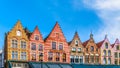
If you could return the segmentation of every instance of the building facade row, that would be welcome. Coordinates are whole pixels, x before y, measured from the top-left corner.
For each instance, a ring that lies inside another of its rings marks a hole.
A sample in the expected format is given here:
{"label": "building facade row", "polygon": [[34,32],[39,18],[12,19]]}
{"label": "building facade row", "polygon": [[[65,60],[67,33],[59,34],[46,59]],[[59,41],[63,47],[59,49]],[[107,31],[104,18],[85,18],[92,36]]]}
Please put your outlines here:
{"label": "building facade row", "polygon": [[17,66],[19,66],[23,68],[28,68],[30,67],[26,64],[24,63],[27,62],[31,61],[34,62],[47,62],[64,63],[68,63],[85,64],[103,64],[105,65],[110,64],[114,64],[119,65],[120,63],[120,43],[118,39],[116,40],[114,44],[111,45],[106,35],[105,39],[103,41],[96,43],[95,42],[93,36],[93,34],[90,34],[90,38],[86,41],[82,43],[77,32],[75,32],[75,34],[72,40],[73,41],[67,42],[65,37],[60,26],[59,26],[58,22],[57,22],[52,30],[48,36],[44,39],[43,38],[41,32],[40,32],[38,27],[36,26],[33,32],[30,32],[27,28],[23,28],[23,27],[20,21],[18,21],[13,28],[9,32],[5,34],[5,39],[4,54],[4,59],[5,67],[8,68],[8,62],[10,61],[14,61],[12,64],[13,68]]}

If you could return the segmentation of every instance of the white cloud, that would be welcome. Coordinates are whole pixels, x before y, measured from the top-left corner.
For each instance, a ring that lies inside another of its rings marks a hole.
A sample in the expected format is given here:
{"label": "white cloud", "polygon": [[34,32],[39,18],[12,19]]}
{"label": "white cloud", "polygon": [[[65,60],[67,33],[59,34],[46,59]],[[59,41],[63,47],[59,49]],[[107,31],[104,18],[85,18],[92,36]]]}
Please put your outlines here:
{"label": "white cloud", "polygon": [[98,16],[100,17],[104,24],[104,26],[100,26],[102,27],[98,30],[99,31],[95,33],[97,34],[95,35],[97,40],[102,40],[104,37],[106,33],[108,36],[108,37],[112,43],[114,42],[116,38],[120,38],[120,0],[83,0],[84,5],[88,8],[95,10]]}

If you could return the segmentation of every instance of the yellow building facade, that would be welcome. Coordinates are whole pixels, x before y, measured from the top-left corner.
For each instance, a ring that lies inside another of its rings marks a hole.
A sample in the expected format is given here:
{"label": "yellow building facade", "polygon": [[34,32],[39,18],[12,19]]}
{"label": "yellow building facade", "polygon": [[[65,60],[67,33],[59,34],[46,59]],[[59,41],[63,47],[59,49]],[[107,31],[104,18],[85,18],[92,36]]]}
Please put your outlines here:
{"label": "yellow building facade", "polygon": [[13,66],[17,67],[16,66],[24,68],[27,68],[29,66],[26,64],[22,62],[27,62],[28,61],[29,51],[28,45],[29,41],[24,29],[22,26],[23,25],[19,22],[21,21],[18,21],[10,32],[7,33],[5,37],[5,48],[4,46],[5,50],[5,57],[4,61],[5,59],[5,64],[6,68],[8,68],[7,65],[8,67],[8,63],[6,62],[11,61],[22,61],[19,63],[20,62],[16,63],[14,63],[16,62],[12,63],[13,68],[15,67]]}

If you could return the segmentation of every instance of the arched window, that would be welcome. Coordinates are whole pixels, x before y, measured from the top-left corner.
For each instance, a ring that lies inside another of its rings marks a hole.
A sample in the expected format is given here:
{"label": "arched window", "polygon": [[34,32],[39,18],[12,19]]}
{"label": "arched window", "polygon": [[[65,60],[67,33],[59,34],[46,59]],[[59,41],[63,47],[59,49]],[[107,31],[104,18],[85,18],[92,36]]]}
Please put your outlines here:
{"label": "arched window", "polygon": [[107,60],[106,62],[106,58],[103,59],[103,64],[106,64]]}
{"label": "arched window", "polygon": [[108,58],[108,64],[111,64],[111,58]]}
{"label": "arched window", "polygon": [[108,49],[108,43],[105,43],[105,48]]}
{"label": "arched window", "polygon": [[106,50],[104,50],[103,53],[104,56],[106,56]]}
{"label": "arched window", "polygon": [[92,45],[90,48],[91,51],[94,51],[94,47]]}
{"label": "arched window", "polygon": [[108,56],[111,56],[111,52],[112,51],[108,50]]}

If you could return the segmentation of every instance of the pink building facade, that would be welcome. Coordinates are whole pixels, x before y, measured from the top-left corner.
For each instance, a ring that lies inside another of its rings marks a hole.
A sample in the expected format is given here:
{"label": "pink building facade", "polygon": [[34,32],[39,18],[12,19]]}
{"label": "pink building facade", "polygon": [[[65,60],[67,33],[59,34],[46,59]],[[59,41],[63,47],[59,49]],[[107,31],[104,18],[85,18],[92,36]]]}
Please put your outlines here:
{"label": "pink building facade", "polygon": [[107,35],[104,40],[98,43],[97,44],[98,48],[100,48],[100,61],[101,63],[99,64],[106,65],[112,65],[114,63],[111,61],[115,61],[113,59],[113,54],[112,56],[113,52],[112,47],[107,37]]}
{"label": "pink building facade", "polygon": [[112,44],[113,54],[112,53],[113,58],[113,62],[112,60],[113,64],[118,65],[120,65],[120,42],[117,38],[114,44]]}

